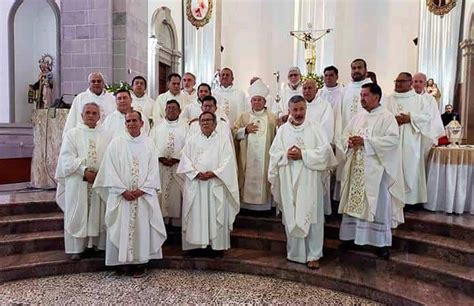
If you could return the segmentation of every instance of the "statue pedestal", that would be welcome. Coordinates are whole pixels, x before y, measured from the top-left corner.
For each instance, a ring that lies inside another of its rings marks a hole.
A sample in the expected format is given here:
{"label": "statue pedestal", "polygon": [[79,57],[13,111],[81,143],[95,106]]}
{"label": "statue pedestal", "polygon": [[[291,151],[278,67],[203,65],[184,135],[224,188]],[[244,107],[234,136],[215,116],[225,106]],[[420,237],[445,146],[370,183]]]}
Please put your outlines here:
{"label": "statue pedestal", "polygon": [[57,162],[61,146],[63,129],[66,121],[69,109],[34,109],[32,117],[34,145],[31,168],[31,178],[30,187],[35,188],[56,188],[56,182],[54,179]]}

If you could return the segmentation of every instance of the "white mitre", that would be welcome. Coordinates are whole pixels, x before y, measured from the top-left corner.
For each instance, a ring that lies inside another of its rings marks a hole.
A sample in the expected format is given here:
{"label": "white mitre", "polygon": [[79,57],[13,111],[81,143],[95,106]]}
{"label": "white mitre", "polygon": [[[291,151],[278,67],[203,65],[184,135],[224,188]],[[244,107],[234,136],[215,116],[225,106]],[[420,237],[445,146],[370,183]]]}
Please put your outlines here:
{"label": "white mitre", "polygon": [[249,97],[251,98],[255,96],[260,96],[264,98],[268,97],[269,91],[268,87],[261,79],[257,79],[253,84],[251,84],[248,90]]}

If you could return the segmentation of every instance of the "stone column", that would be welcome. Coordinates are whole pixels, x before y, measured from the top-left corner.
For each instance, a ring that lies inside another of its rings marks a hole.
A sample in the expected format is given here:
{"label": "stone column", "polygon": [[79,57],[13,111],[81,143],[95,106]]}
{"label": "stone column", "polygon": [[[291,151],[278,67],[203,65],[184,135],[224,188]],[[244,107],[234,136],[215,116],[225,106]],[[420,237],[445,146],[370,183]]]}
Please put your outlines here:
{"label": "stone column", "polygon": [[463,70],[463,77],[464,89],[461,101],[460,106],[459,112],[461,116],[461,124],[464,128],[464,134],[463,138],[467,139],[467,143],[474,144],[474,40],[468,39],[461,42],[460,46],[462,54]]}
{"label": "stone column", "polygon": [[148,4],[147,0],[113,0],[113,78],[114,82],[118,82],[122,80],[130,83],[134,76],[139,75],[146,77],[147,73],[148,47],[148,31],[147,27],[148,9]]}
{"label": "stone column", "polygon": [[79,93],[85,90],[88,86],[87,77],[90,72],[99,71],[103,73],[107,83],[112,80],[112,0],[88,0],[84,1],[70,0],[61,0],[61,58],[62,62],[61,69],[61,92],[65,94]]}

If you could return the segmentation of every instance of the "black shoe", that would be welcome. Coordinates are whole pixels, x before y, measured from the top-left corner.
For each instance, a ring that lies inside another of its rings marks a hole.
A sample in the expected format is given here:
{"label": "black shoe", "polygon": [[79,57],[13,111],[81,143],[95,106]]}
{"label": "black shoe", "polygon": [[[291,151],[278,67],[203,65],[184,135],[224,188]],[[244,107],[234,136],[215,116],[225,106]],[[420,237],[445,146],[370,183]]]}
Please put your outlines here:
{"label": "black shoe", "polygon": [[81,254],[72,254],[70,257],[71,260],[74,261],[80,261],[82,259]]}
{"label": "black shoe", "polygon": [[376,249],[376,253],[378,257],[383,258],[381,259],[389,260],[390,256],[390,248],[388,247],[380,247]]}
{"label": "black shoe", "polygon": [[354,249],[355,246],[354,245],[352,241],[348,240],[349,241],[341,241],[341,244],[339,246],[339,250],[342,251],[347,251],[353,249]]}
{"label": "black shoe", "polygon": [[142,265],[137,265],[132,268],[132,277],[135,278],[141,278],[145,276],[146,276],[146,267]]}

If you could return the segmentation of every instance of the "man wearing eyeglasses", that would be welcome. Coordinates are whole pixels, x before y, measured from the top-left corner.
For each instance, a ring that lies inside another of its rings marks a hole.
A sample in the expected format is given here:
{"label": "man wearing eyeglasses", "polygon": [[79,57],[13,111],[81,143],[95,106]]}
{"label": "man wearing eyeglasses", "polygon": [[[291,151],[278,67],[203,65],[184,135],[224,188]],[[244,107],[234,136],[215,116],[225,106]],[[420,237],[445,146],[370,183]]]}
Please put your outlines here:
{"label": "man wearing eyeglasses", "polygon": [[299,67],[291,67],[288,72],[288,83],[282,84],[281,91],[281,99],[279,103],[279,113],[277,114],[282,120],[282,122],[286,122],[289,113],[288,106],[288,102],[292,97],[297,95],[302,96],[303,94],[303,88],[301,80],[301,73]]}
{"label": "man wearing eyeglasses", "polygon": [[200,132],[189,138],[183,149],[177,171],[185,177],[183,192],[182,225],[182,244],[183,250],[190,250],[191,255],[198,255],[210,246],[212,256],[222,256],[224,250],[230,249],[230,232],[233,227],[233,223],[240,208],[236,161],[233,155],[233,145],[228,141],[228,137],[216,131],[217,119],[215,113],[204,111],[199,117]]}
{"label": "man wearing eyeglasses", "polygon": [[85,91],[78,94],[73,101],[63,131],[63,137],[71,129],[82,123],[81,113],[85,104],[93,102],[100,106],[100,121],[96,124],[99,126],[105,119],[105,118],[115,110],[115,100],[114,96],[105,90],[105,83],[103,75],[99,72],[93,72],[88,76],[89,88]]}
{"label": "man wearing eyeglasses", "polygon": [[432,143],[431,138],[431,116],[428,108],[422,97],[415,92],[412,87],[413,82],[411,73],[405,72],[401,72],[395,80],[395,93],[388,98],[386,107],[394,116],[399,126],[402,155],[402,166],[405,183],[405,203],[411,205],[427,202],[427,190],[425,172],[425,155]]}

